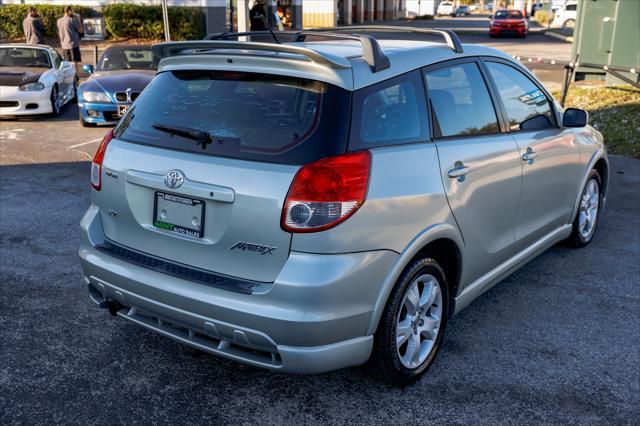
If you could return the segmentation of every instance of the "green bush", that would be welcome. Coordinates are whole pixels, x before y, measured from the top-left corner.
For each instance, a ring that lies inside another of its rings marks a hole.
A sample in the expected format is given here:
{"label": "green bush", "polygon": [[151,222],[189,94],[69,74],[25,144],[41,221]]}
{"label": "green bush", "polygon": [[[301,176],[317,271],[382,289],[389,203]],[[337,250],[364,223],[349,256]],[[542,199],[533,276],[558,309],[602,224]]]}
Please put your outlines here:
{"label": "green bush", "polygon": [[[101,11],[105,21],[106,30],[109,37],[159,39],[164,38],[162,10],[160,6],[149,6],[121,3],[106,5]],[[171,7],[168,9],[172,40],[201,39],[204,35],[204,16],[201,8],[193,7]],[[0,7],[0,39],[14,39],[24,37],[22,22],[26,16],[29,4],[24,5],[5,5]],[[35,5],[46,27],[45,36],[50,37],[57,37],[56,22],[64,13],[64,5]],[[97,12],[89,7],[72,5],[74,12],[84,17],[96,16]]]}
{"label": "green bush", "polygon": [[[22,22],[26,16],[29,5],[5,5],[0,7],[0,39],[12,39],[24,37]],[[64,15],[64,5],[46,5],[38,4],[33,6],[35,6],[45,25],[45,35],[48,37],[57,37],[56,23],[58,19]],[[74,12],[84,17],[92,16],[95,13],[91,7],[72,5]]]}
{"label": "green bush", "polygon": [[547,10],[537,10],[535,13],[534,18],[539,24],[543,25],[547,25],[549,22],[550,18],[549,11]]}
{"label": "green bush", "polygon": [[[105,21],[105,25],[108,36],[113,37],[157,39],[164,38],[162,10],[160,6],[150,6],[122,3],[118,3],[105,6],[102,11]],[[204,17],[200,8],[192,7],[168,7],[171,40],[203,39],[204,34],[203,25]]]}

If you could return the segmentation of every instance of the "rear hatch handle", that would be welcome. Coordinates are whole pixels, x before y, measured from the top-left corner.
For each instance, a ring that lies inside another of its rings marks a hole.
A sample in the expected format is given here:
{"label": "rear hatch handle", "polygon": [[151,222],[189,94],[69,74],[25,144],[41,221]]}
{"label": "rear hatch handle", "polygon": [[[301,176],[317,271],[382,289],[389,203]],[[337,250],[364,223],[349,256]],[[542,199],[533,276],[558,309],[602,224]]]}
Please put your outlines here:
{"label": "rear hatch handle", "polygon": [[189,180],[185,177],[184,183],[177,190],[172,190],[165,185],[164,181],[165,175],[159,175],[151,173],[129,170],[126,174],[125,179],[127,183],[133,184],[150,188],[161,191],[171,191],[196,198],[211,200],[227,203],[233,203],[235,198],[235,191],[231,188]]}

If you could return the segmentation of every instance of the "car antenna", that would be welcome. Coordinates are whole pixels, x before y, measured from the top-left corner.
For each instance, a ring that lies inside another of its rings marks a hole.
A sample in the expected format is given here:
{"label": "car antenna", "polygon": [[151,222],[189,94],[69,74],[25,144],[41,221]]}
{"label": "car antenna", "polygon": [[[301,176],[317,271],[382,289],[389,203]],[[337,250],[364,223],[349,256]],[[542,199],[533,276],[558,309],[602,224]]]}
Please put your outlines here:
{"label": "car antenna", "polygon": [[278,39],[268,22],[265,16],[261,14],[260,17],[260,18],[270,33],[274,40],[277,44],[281,44],[280,40]]}

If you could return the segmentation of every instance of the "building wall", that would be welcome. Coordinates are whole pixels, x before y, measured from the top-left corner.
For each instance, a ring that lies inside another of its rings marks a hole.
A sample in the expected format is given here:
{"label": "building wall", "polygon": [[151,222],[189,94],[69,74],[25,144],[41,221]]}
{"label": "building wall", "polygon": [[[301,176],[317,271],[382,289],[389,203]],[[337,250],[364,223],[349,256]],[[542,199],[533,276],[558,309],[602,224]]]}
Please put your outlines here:
{"label": "building wall", "polygon": [[337,24],[338,13],[337,1],[333,0],[303,0],[302,5],[302,24],[304,28],[332,27]]}
{"label": "building wall", "polygon": [[406,13],[406,4],[407,0],[302,0],[302,24],[304,28],[315,27],[332,27],[338,25],[348,25],[366,22],[384,20],[389,20],[404,17]]}

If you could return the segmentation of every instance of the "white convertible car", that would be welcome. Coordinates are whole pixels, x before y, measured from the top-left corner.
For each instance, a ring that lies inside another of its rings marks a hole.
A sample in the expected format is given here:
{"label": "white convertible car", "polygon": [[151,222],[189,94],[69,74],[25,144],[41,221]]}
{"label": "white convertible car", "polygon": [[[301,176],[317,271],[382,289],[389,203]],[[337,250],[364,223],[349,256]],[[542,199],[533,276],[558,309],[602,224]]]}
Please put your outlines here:
{"label": "white convertible car", "polygon": [[0,44],[0,116],[17,116],[37,114],[49,114],[58,115],[62,106],[76,97],[77,80],[76,69],[72,62],[64,61],[55,49],[44,45],[8,44]]}

